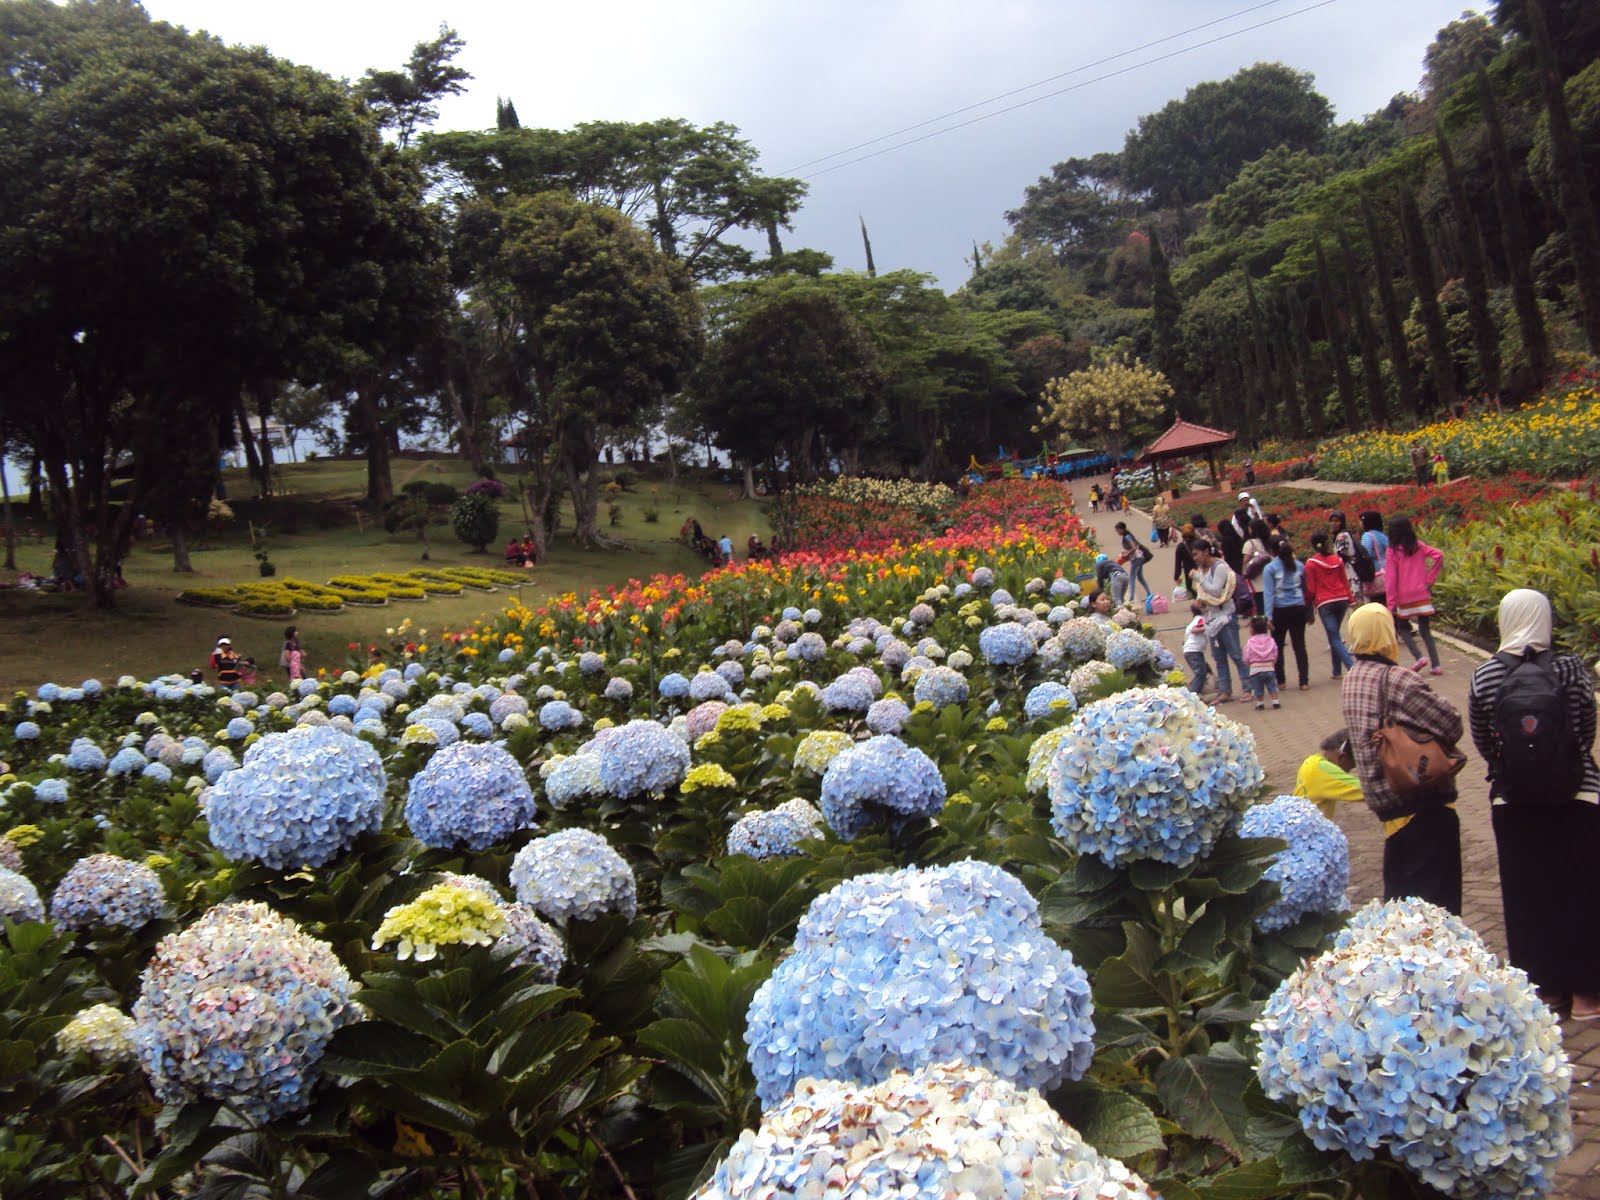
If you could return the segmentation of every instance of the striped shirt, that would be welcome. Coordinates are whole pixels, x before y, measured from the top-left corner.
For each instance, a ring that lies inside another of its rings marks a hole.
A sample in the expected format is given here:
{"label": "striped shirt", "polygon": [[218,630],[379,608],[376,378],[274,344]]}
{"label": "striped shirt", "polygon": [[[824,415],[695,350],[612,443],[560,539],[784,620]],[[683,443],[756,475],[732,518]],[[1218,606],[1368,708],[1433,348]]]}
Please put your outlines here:
{"label": "striped shirt", "polygon": [[[1595,739],[1597,723],[1595,692],[1588,673],[1582,661],[1573,654],[1552,655],[1551,666],[1566,699],[1566,712],[1571,731],[1586,755],[1585,774],[1580,794],[1600,794],[1600,770],[1590,749]],[[1503,659],[1495,655],[1480,665],[1474,672],[1469,692],[1469,721],[1474,744],[1487,763],[1491,800],[1497,798],[1501,791],[1497,777],[1502,755],[1501,739],[1494,725],[1501,687],[1510,669]]]}

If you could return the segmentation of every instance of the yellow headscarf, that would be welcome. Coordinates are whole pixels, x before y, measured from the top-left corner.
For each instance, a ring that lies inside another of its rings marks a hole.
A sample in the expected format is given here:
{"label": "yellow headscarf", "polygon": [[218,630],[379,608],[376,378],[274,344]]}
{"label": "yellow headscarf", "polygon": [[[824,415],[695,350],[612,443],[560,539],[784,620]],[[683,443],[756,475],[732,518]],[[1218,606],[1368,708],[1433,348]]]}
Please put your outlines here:
{"label": "yellow headscarf", "polygon": [[1378,655],[1393,663],[1399,662],[1399,648],[1394,619],[1385,605],[1367,603],[1354,610],[1350,615],[1347,647],[1353,655]]}

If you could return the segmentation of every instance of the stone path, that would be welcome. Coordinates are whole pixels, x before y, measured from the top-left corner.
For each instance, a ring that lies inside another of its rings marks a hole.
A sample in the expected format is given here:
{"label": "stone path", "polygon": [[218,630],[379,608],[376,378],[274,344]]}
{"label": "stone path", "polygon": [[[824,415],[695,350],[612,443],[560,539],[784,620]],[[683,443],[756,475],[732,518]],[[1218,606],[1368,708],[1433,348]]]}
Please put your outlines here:
{"label": "stone path", "polygon": [[[1248,703],[1226,705],[1227,715],[1252,727],[1270,786],[1284,793],[1291,791],[1298,766],[1328,734],[1343,727],[1339,686],[1331,679],[1331,658],[1320,625],[1306,630],[1311,687],[1304,693],[1292,687],[1282,695],[1283,709],[1257,712]],[[1482,762],[1468,744],[1470,762],[1459,778],[1463,871],[1463,918],[1498,955],[1505,956],[1505,932],[1500,896],[1497,859]],[[1564,1163],[1554,1195],[1564,1200],[1600,1200],[1600,1022],[1565,1022],[1563,1030],[1572,1067],[1573,1152]],[[1351,860],[1350,899],[1356,906],[1381,894],[1382,828],[1364,806],[1341,805],[1337,820],[1349,839]],[[1465,716],[1470,675],[1484,655],[1464,643],[1440,637],[1440,657],[1445,674],[1428,682]],[[1103,549],[1117,546],[1114,523],[1125,519],[1130,530],[1148,542],[1151,517],[1137,509],[1125,514],[1089,513],[1087,479],[1073,483],[1079,512]],[[1144,571],[1152,587],[1169,594],[1173,586],[1173,550],[1152,546],[1156,556]],[[1156,619],[1160,639],[1179,659],[1187,608]],[[1188,514],[1180,501],[1173,514],[1181,522]],[[1313,481],[1318,488],[1330,487],[1323,481]]]}

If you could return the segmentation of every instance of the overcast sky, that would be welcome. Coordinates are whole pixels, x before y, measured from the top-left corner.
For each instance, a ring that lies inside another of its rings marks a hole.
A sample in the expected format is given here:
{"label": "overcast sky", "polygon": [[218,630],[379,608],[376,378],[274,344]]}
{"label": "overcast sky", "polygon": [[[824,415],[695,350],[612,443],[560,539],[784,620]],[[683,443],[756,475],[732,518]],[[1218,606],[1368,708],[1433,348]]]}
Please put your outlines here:
{"label": "overcast sky", "polygon": [[277,53],[340,77],[357,78],[369,67],[397,67],[446,20],[467,42],[457,61],[475,76],[465,95],[446,100],[437,129],[491,128],[497,95],[512,98],[524,125],[563,128],[586,120],[682,117],[697,124],[730,121],[759,149],[765,171],[803,176],[933,130],[938,124],[797,170],[804,164],[1055,76],[1063,77],[944,122],[949,125],[1066,88],[1073,90],[809,179],[810,194],[784,244],[826,250],[843,269],[864,267],[857,220],[866,219],[878,269],[910,268],[931,273],[952,291],[963,282],[972,242],[1005,237],[1004,211],[1019,204],[1024,188],[1060,159],[1118,148],[1137,120],[1200,81],[1222,79],[1252,62],[1275,59],[1311,71],[1341,120],[1360,117],[1419,83],[1423,51],[1439,27],[1460,15],[1468,0],[1128,0],[1116,5],[1075,0],[788,0],[674,0],[520,4],[495,0],[144,0],[152,16]]}

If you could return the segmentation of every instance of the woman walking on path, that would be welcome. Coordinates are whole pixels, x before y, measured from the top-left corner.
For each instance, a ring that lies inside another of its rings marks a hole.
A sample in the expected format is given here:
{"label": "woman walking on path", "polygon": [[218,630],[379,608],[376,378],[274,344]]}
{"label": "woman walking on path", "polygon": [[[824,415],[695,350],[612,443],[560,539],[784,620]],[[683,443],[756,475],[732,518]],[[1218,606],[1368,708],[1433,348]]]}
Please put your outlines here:
{"label": "woman walking on path", "polygon": [[1349,530],[1345,514],[1339,510],[1333,510],[1328,513],[1329,531],[1332,551],[1344,562],[1354,602],[1364,602],[1363,585],[1355,569],[1356,549],[1356,536]]}
{"label": "woman walking on path", "polygon": [[1203,606],[1206,636],[1213,650],[1220,691],[1212,700],[1214,705],[1233,701],[1230,661],[1239,669],[1241,688],[1246,684],[1248,673],[1242,652],[1236,620],[1234,598],[1238,578],[1209,541],[1199,540],[1194,547],[1197,569],[1194,575],[1195,598]]}
{"label": "woman walking on path", "polygon": [[1135,598],[1134,586],[1144,586],[1147,597],[1154,595],[1144,575],[1144,565],[1153,558],[1152,552],[1129,531],[1126,522],[1120,521],[1115,524],[1115,529],[1120,538],[1122,552],[1117,561],[1125,564],[1130,580],[1127,599],[1132,602]]}
{"label": "woman walking on path", "polygon": [[1152,516],[1153,524],[1161,546],[1165,547],[1169,545],[1172,539],[1173,527],[1173,520],[1170,506],[1165,496],[1158,493],[1152,505]]}
{"label": "woman walking on path", "polygon": [[1427,792],[1397,793],[1388,782],[1374,737],[1383,724],[1398,723],[1415,739],[1437,741],[1452,748],[1463,736],[1462,716],[1414,673],[1398,668],[1399,649],[1393,617],[1386,608],[1368,603],[1350,615],[1350,634],[1356,662],[1346,675],[1342,690],[1342,708],[1355,757],[1355,772],[1369,808],[1382,820],[1385,838],[1383,860],[1384,900],[1415,896],[1461,915],[1460,821],[1454,807],[1457,791],[1453,775]]}
{"label": "woman walking on path", "polygon": [[1277,645],[1276,678],[1281,686],[1286,684],[1285,661],[1285,639],[1291,643],[1296,663],[1299,689],[1306,690],[1309,686],[1309,667],[1305,636],[1308,615],[1304,586],[1305,568],[1295,557],[1291,543],[1284,537],[1277,542],[1277,553],[1263,571],[1264,615],[1271,624],[1274,639]]}
{"label": "woman walking on path", "polygon": [[[1431,597],[1431,587],[1438,577],[1442,566],[1443,552],[1420,541],[1409,518],[1395,516],[1388,523],[1389,546],[1385,564],[1385,575],[1387,586],[1386,604],[1394,614],[1398,633],[1415,662],[1412,669],[1419,672],[1431,665],[1431,674],[1438,676],[1443,674],[1437,649],[1431,630],[1431,617],[1436,613]],[[1411,622],[1414,618],[1428,657],[1423,658],[1412,635]]]}
{"label": "woman walking on path", "polygon": [[1313,556],[1304,563],[1304,581],[1305,603],[1318,615],[1328,639],[1332,661],[1332,675],[1336,681],[1352,664],[1352,656],[1342,640],[1340,626],[1353,600],[1344,563],[1330,548],[1329,535],[1319,532],[1312,537]]}
{"label": "woman walking on path", "polygon": [[[1499,652],[1475,669],[1469,694],[1469,720],[1474,744],[1487,763],[1493,828],[1497,847],[1510,963],[1526,972],[1552,1008],[1570,1002],[1573,1020],[1600,1019],[1600,954],[1595,953],[1592,923],[1600,892],[1600,771],[1590,751],[1596,732],[1596,699],[1584,662],[1572,655],[1552,653],[1552,608],[1544,594],[1527,588],[1508,592],[1499,606]],[[1543,704],[1551,721],[1542,731],[1535,708]],[[1534,721],[1532,737],[1517,737],[1531,715]]]}
{"label": "woman walking on path", "polygon": [[1389,543],[1389,539],[1383,531],[1383,517],[1377,510],[1364,510],[1359,516],[1362,527],[1359,542],[1373,562],[1375,570],[1374,579],[1362,586],[1367,602],[1386,604],[1387,587],[1385,570]]}

